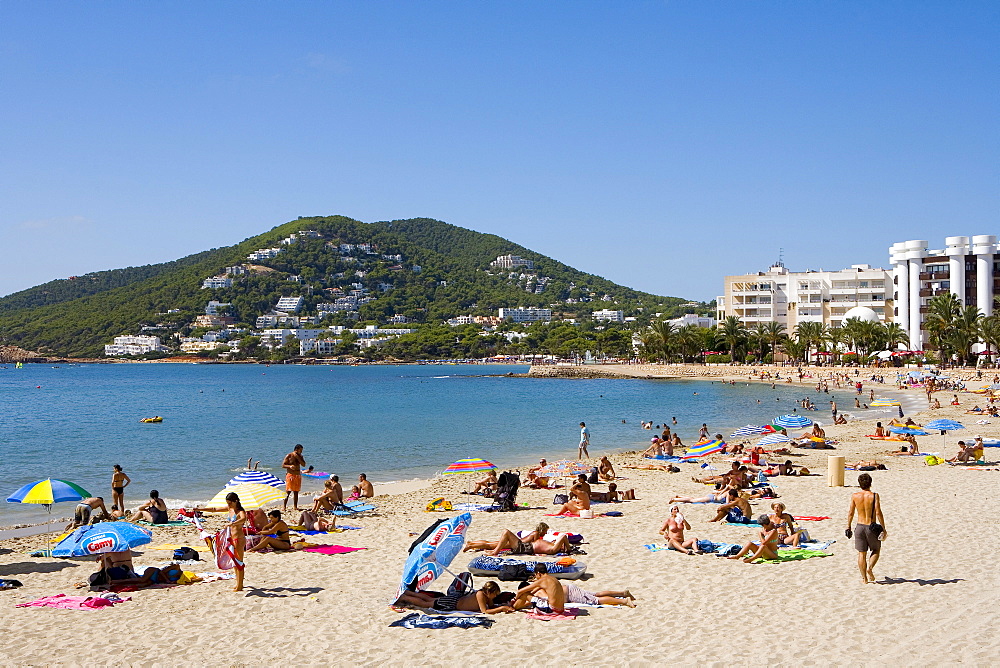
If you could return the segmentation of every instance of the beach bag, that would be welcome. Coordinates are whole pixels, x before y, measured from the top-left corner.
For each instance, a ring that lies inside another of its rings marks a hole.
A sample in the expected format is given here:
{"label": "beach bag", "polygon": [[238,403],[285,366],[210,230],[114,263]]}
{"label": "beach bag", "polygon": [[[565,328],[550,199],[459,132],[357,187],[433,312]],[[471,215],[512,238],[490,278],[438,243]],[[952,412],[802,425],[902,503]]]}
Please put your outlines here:
{"label": "beach bag", "polygon": [[873,503],[871,515],[871,519],[873,520],[869,526],[869,530],[875,538],[880,538],[884,531],[884,527],[875,521],[875,508],[877,500],[877,494],[873,494]]}
{"label": "beach bag", "polygon": [[595,484],[599,483],[599,471],[597,467],[592,467],[590,475],[588,479],[588,484]]}
{"label": "beach bag", "polygon": [[568,495],[564,494],[555,494],[553,500],[553,504],[557,505],[561,505],[567,503],[569,499]]}
{"label": "beach bag", "polygon": [[522,563],[501,564],[497,578],[502,581],[510,581],[527,580],[532,576],[526,564]]}
{"label": "beach bag", "polygon": [[943,459],[934,455],[925,455],[925,461],[926,465],[931,466],[938,465],[944,462]]}
{"label": "beach bag", "polygon": [[199,552],[191,547],[184,546],[174,550],[173,555],[173,559],[177,561],[200,560]]}
{"label": "beach bag", "polygon": [[442,497],[438,497],[430,501],[427,505],[425,509],[427,512],[438,511],[451,511],[453,508],[451,502]]}

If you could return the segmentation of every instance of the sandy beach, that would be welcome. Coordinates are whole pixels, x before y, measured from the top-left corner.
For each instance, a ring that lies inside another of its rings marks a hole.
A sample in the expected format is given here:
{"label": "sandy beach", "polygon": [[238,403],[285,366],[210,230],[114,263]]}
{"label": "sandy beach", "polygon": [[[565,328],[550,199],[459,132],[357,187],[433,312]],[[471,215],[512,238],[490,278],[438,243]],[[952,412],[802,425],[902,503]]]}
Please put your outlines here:
{"label": "sandy beach", "polygon": [[[522,489],[517,499],[531,508],[513,513],[474,513],[469,538],[494,539],[505,529],[529,529],[542,519],[555,529],[583,533],[589,576],[579,584],[586,590],[629,589],[636,597],[637,608],[591,608],[575,620],[537,621],[521,613],[499,615],[491,629],[409,630],[388,625],[408,613],[389,608],[413,536],[446,513],[424,513],[426,501],[442,496],[457,504],[475,498],[460,494],[469,477],[401,484],[377,491],[375,514],[343,522],[363,529],[309,537],[310,542],[366,548],[357,552],[333,555],[299,552],[248,555],[245,592],[234,593],[228,580],[129,593],[133,599],[109,609],[77,611],[13,606],[48,595],[87,593],[73,587],[94,571],[93,562],[30,557],[26,553],[44,546],[45,535],[0,540],[0,577],[22,580],[24,587],[0,592],[1,663],[8,665],[95,664],[164,665],[231,665],[285,663],[312,665],[499,665],[513,660],[546,665],[773,664],[898,665],[993,664],[1000,653],[1000,624],[993,619],[998,579],[997,515],[989,508],[1000,471],[925,465],[923,457],[882,457],[894,444],[866,439],[875,419],[890,420],[894,413],[870,413],[843,426],[832,426],[824,405],[814,415],[838,444],[836,450],[795,450],[791,460],[812,470],[813,476],[772,478],[772,485],[794,516],[831,516],[829,520],[801,522],[817,540],[834,540],[829,557],[775,564],[746,564],[716,557],[647,550],[644,544],[664,541],[657,533],[668,513],[668,500],[673,493],[705,495],[709,488],[690,480],[698,467],[682,464],[680,473],[625,468],[641,462],[637,453],[614,454],[621,489],[634,488],[639,499],[614,506],[623,517],[551,518],[553,491]],[[862,585],[852,541],[844,538],[849,497],[856,488],[857,473],[847,471],[847,487],[827,487],[826,468],[828,454],[844,454],[848,460],[878,458],[889,470],[873,472],[874,488],[881,496],[889,536],[876,571],[878,584]],[[943,438],[938,434],[920,438],[921,450],[953,457],[957,440],[971,436],[1000,437],[1000,418],[981,425],[963,411],[984,398],[960,392],[961,404],[938,409],[930,412],[920,389],[893,394],[894,384],[875,388],[876,395],[905,397],[906,413],[920,423],[939,417],[955,418],[968,428]],[[753,527],[711,524],[714,505],[683,505],[694,537],[741,544],[757,536]],[[188,528],[155,528],[153,543],[136,551],[136,567],[169,563],[171,551],[150,549],[161,544],[199,545],[196,533]],[[712,369],[713,378],[747,380],[748,367]],[[708,370],[672,366],[659,375],[688,376]],[[457,557],[451,570],[462,571],[475,552]],[[726,468],[725,456],[710,456],[713,467]],[[755,514],[768,510],[771,501],[756,501]],[[987,448],[988,461],[1000,459],[1000,449]],[[656,364],[631,375],[657,375]],[[192,571],[217,571],[210,561]]]}

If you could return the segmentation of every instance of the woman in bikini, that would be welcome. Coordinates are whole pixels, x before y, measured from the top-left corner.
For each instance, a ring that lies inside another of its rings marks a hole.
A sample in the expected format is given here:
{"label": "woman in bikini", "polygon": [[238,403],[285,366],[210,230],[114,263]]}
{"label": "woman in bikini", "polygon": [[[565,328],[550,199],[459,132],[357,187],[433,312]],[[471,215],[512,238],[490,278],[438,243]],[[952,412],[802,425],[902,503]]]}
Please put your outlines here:
{"label": "woman in bikini", "polygon": [[679,511],[679,507],[675,505],[670,508],[670,515],[664,523],[660,532],[667,540],[670,548],[689,555],[699,554],[701,552],[698,546],[698,538],[691,538],[685,539],[684,532],[685,529],[690,530],[691,526]]}
{"label": "woman in bikini", "polygon": [[123,494],[124,490],[130,483],[130,479],[123,471],[121,465],[115,464],[113,467],[113,472],[111,484],[112,492],[112,504],[118,506],[123,512],[125,507]]}
{"label": "woman in bikini", "polygon": [[759,516],[758,521],[761,526],[759,542],[750,542],[741,549],[739,553],[727,558],[735,560],[743,558],[746,563],[751,563],[757,559],[777,559],[778,537],[778,530],[771,522],[770,518],[767,514]]}
{"label": "woman in bikini", "polygon": [[795,530],[793,517],[787,512],[784,503],[776,502],[771,505],[773,512],[770,516],[773,526],[778,530],[778,538],[779,544],[790,545],[794,547],[798,546],[803,532]]}
{"label": "woman in bikini", "polygon": [[134,514],[132,519],[136,521],[143,520],[151,524],[167,524],[169,520],[167,512],[167,507],[164,501],[160,498],[157,490],[151,490],[149,494],[149,501],[138,508]]}
{"label": "woman in bikini", "polygon": [[557,511],[556,515],[579,515],[580,511],[590,509],[590,496],[587,488],[578,481],[571,487],[570,492],[571,498]]}
{"label": "woman in bikini", "polygon": [[269,519],[267,524],[260,528],[260,533],[265,535],[261,541],[246,551],[250,552],[261,551],[267,548],[278,550],[288,550],[292,549],[290,538],[289,526],[281,519],[281,512],[277,510],[272,510],[267,515]]}
{"label": "woman in bikini", "polygon": [[235,564],[236,585],[233,591],[242,591],[244,580],[244,555],[246,547],[246,537],[244,529],[247,519],[247,513],[240,501],[238,494],[230,492],[225,497],[229,513],[227,519],[230,536],[234,549],[236,566]]}

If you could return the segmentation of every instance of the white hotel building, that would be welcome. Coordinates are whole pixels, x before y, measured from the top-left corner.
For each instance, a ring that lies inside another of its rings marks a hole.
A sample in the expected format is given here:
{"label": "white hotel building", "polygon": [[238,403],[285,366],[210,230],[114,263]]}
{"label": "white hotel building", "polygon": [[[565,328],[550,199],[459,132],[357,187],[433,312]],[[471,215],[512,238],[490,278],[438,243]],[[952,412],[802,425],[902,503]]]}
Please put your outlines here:
{"label": "white hotel building", "polygon": [[721,322],[728,316],[736,315],[744,325],[752,327],[757,323],[776,322],[783,324],[790,334],[800,322],[820,322],[831,327],[841,327],[846,319],[854,317],[885,322],[893,321],[893,306],[892,273],[862,263],[840,271],[821,271],[791,272],[779,262],[773,265],[765,272],[725,277],[724,294],[717,298],[717,319]]}
{"label": "white hotel building", "polygon": [[914,240],[895,243],[889,248],[895,296],[895,318],[909,335],[911,350],[924,350],[928,343],[924,326],[928,299],[941,294],[953,293],[963,305],[974,305],[986,316],[993,314],[993,298],[1000,290],[1000,263],[997,237],[992,235],[946,237],[944,249],[928,250],[928,241]]}
{"label": "white hotel building", "polygon": [[142,335],[138,336],[126,335],[115,337],[113,344],[105,344],[105,356],[141,355],[153,352],[168,352],[168,348],[162,345],[160,338],[155,336],[146,336]]}

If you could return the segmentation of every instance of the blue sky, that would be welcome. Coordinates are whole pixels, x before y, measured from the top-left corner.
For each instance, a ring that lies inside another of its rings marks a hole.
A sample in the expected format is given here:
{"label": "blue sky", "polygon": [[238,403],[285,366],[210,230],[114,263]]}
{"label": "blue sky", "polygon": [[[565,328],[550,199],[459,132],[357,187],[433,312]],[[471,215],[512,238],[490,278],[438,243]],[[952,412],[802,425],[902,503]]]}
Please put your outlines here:
{"label": "blue sky", "polygon": [[711,300],[720,290],[722,275],[764,269],[782,248],[789,268],[840,268],[859,261],[886,266],[888,244],[922,237],[941,247],[944,236],[999,233],[1000,4],[993,2],[716,2],[274,2],[270,3],[0,2],[0,295],[74,273],[163,261],[242,240],[301,215],[341,214],[368,221],[427,216],[503,237],[619,283],[660,294]]}

